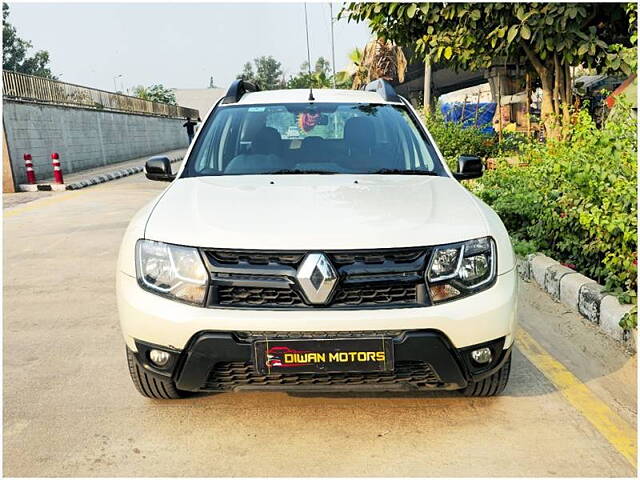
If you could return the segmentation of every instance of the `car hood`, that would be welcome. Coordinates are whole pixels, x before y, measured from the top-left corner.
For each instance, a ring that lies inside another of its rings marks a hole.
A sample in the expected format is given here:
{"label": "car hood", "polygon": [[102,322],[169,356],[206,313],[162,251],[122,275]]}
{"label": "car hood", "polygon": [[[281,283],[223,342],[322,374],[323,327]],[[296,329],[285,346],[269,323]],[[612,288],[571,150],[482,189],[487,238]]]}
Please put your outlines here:
{"label": "car hood", "polygon": [[476,199],[452,178],[410,175],[244,175],[185,178],[175,180],[158,202],[150,216],[145,231],[145,238],[183,245],[236,249],[313,250],[381,248],[436,245],[489,235],[485,214]]}

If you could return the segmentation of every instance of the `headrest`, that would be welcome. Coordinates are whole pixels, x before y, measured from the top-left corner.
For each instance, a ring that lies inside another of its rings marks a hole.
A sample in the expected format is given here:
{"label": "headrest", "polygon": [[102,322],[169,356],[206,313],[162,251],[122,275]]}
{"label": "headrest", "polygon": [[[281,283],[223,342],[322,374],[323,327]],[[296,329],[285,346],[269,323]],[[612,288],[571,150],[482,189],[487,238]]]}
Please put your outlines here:
{"label": "headrest", "polygon": [[281,142],[282,140],[277,130],[271,127],[263,127],[252,140],[251,151],[254,154],[279,154],[282,146]]}
{"label": "headrest", "polygon": [[344,133],[344,140],[350,153],[361,153],[368,152],[373,144],[375,144],[375,131],[372,120],[367,117],[353,117],[345,122]]}

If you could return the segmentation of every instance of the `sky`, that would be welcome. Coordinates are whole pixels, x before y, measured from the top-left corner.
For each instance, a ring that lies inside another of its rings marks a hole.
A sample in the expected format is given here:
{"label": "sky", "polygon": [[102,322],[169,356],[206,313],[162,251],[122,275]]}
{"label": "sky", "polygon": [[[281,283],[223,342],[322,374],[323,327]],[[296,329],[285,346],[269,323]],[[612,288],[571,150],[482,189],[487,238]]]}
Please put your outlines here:
{"label": "sky", "polygon": [[[271,55],[281,62],[287,78],[296,73],[307,56],[304,23],[304,3],[32,3],[9,3],[10,13],[8,21],[16,27],[19,37],[32,41],[34,49],[49,50],[51,71],[63,81],[113,91],[115,75],[118,89],[159,83],[171,88],[207,88],[212,75],[215,85],[226,88],[241,70],[244,63],[260,56]],[[319,55],[331,61],[329,3],[307,3],[312,64]],[[363,48],[370,36],[368,26],[342,20],[334,24],[336,69],[341,71],[348,63],[347,54],[357,46]],[[341,4],[333,4],[334,17],[339,12]]]}

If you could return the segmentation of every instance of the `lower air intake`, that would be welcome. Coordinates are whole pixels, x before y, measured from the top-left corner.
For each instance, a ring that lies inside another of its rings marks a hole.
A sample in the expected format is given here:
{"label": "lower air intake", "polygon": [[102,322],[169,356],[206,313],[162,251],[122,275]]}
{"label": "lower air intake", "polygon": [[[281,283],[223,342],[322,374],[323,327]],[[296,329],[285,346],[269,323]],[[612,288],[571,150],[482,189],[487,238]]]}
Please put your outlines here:
{"label": "lower air intake", "polygon": [[387,372],[349,372],[327,373],[294,373],[264,375],[257,373],[252,363],[239,362],[219,363],[214,367],[202,389],[208,391],[226,391],[249,388],[263,388],[312,387],[343,387],[363,385],[373,385],[411,389],[425,389],[432,388],[438,385],[439,379],[427,363],[419,361],[401,361],[396,363],[394,370]]}

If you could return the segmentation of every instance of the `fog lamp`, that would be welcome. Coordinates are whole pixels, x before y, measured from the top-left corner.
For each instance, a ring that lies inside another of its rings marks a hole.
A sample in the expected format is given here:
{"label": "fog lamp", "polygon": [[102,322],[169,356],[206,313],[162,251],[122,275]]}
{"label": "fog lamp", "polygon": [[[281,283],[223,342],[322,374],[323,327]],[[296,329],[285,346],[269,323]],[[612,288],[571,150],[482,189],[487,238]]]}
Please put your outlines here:
{"label": "fog lamp", "polygon": [[474,362],[481,364],[486,364],[492,361],[492,354],[490,348],[484,347],[471,352],[471,356]]}
{"label": "fog lamp", "polygon": [[166,365],[170,361],[171,354],[167,352],[155,349],[151,349],[149,353],[149,357],[152,362],[157,366],[161,367]]}

